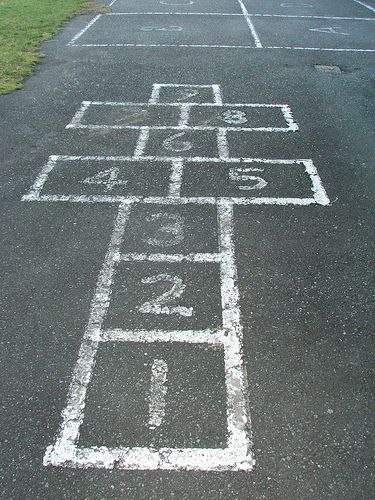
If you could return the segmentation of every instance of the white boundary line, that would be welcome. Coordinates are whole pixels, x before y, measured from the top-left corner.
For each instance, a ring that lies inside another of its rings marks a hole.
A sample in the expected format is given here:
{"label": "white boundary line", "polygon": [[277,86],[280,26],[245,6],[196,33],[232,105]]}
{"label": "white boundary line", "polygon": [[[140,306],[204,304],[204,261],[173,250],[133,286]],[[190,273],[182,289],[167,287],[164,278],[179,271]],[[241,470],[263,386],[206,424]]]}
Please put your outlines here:
{"label": "white boundary line", "polygon": [[102,14],[99,14],[93,18],[80,32],[76,34],[68,44],[68,45],[75,46],[74,43],[75,42],[91,27],[97,22],[100,17],[102,17]]}
{"label": "white boundary line", "polygon": [[[258,49],[258,47],[239,45],[213,45],[191,44],[178,44],[180,45],[172,44],[79,44],[70,46],[75,47],[119,47],[117,48],[126,47],[147,47],[158,48],[163,47],[168,48],[172,48],[176,47],[181,48],[207,48],[230,49]],[[364,52],[371,53],[375,52],[375,49],[364,49],[342,48],[330,48],[308,47],[293,47],[271,46],[262,46],[262,49],[294,50],[332,51],[343,52]]]}
{"label": "white boundary line", "polygon": [[373,12],[375,12],[375,7],[369,5],[359,0],[355,0],[353,1],[360,5],[361,5],[366,8],[372,11]]}
{"label": "white boundary line", "polygon": [[[214,12],[210,13],[200,12],[202,13],[172,12],[133,12],[129,13],[121,12],[104,13],[103,16],[122,16],[145,15],[158,15],[162,16],[169,15],[192,16],[208,16],[239,17],[244,17],[244,14],[240,13],[216,13]],[[261,17],[292,18],[311,19],[334,20],[347,20],[370,21],[375,21],[375,18],[363,17],[338,16],[300,15],[276,14],[269,14],[247,13],[248,17]]]}
{"label": "white boundary line", "polygon": [[248,25],[250,31],[254,40],[256,48],[262,48],[262,45],[259,37],[256,31],[248,11],[242,1],[243,0],[238,0],[238,2],[244,15],[244,17]]}
{"label": "white boundary line", "polygon": [[169,331],[159,330],[150,331],[144,330],[131,330],[110,329],[102,331],[101,341],[106,342],[142,342],[146,343],[163,342],[190,343],[219,345],[223,345],[224,339],[224,334],[223,330],[213,330],[209,329],[205,330],[167,330]]}

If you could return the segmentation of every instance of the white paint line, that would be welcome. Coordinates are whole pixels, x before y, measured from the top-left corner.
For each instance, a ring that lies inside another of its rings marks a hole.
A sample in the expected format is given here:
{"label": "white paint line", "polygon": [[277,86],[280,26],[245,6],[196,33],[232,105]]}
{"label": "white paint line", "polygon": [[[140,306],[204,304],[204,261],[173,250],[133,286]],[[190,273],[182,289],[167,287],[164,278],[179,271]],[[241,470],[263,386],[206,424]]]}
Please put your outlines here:
{"label": "white paint line", "polygon": [[247,400],[248,388],[246,372],[242,355],[242,340],[243,335],[240,315],[239,300],[239,292],[237,286],[238,281],[233,240],[233,207],[231,203],[225,202],[219,202],[217,206],[218,212],[219,238],[219,247],[223,257],[220,268],[221,278],[221,290],[223,327],[226,334],[225,355],[225,370],[227,394],[228,447],[241,455],[246,460],[253,461],[250,448],[251,443],[250,426],[250,415]]}
{"label": "white paint line", "polygon": [[219,128],[217,134],[217,143],[220,159],[225,159],[229,158],[229,147],[227,137],[227,130],[224,128]]}
{"label": "white paint line", "polygon": [[[241,46],[233,45],[213,45],[191,44],[117,44],[79,44],[70,46],[75,47],[148,47],[158,48],[163,47],[171,48],[169,47],[190,48],[208,48],[231,49],[258,49],[259,47],[248,46],[240,45]],[[344,48],[345,49],[336,48],[303,47],[299,47],[263,46],[262,49],[281,50],[291,50],[326,51],[349,52],[364,52],[371,53],[375,52],[375,49],[364,49]]]}
{"label": "white paint line", "polygon": [[256,31],[248,11],[247,10],[242,0],[238,0],[238,2],[244,15],[244,17],[254,40],[256,48],[262,48],[262,45],[259,37]]}
{"label": "white paint line", "polygon": [[288,105],[283,105],[282,108],[282,112],[285,119],[288,125],[289,130],[292,131],[298,131],[299,129],[298,124],[294,121],[291,109],[290,108]]}
{"label": "white paint line", "polygon": [[214,101],[216,105],[223,106],[223,98],[221,88],[221,86],[217,84],[213,84],[215,85],[212,85],[214,97]]}
{"label": "white paint line", "polygon": [[314,198],[316,202],[321,205],[329,205],[330,201],[328,196],[323,185],[320,177],[315,166],[311,160],[307,160],[302,163],[304,163],[306,172],[309,174],[312,184],[312,190],[314,194]]}
{"label": "white paint line", "polygon": [[182,104],[181,107],[181,112],[179,121],[178,126],[182,128],[184,128],[188,126],[188,123],[190,114],[190,110],[191,108],[189,104]]}
{"label": "white paint line", "polygon": [[69,45],[74,46],[73,44],[92,26],[97,22],[100,17],[102,17],[102,14],[99,14],[93,18],[78,34],[76,34],[68,44]]}
{"label": "white paint line", "polygon": [[117,1],[118,0],[113,0],[109,3],[109,7],[113,6]]}
{"label": "white paint line", "polygon": [[141,157],[143,153],[147,143],[149,136],[149,127],[141,127],[139,137],[135,148],[134,155],[134,159]]}
{"label": "white paint line", "polygon": [[108,250],[100,273],[91,307],[90,316],[79,353],[78,360],[73,373],[66,405],[62,413],[62,421],[57,439],[54,445],[47,448],[43,463],[47,465],[52,465],[62,464],[73,459],[79,434],[79,429],[83,421],[86,395],[87,388],[91,378],[99,342],[93,338],[96,331],[100,339],[100,328],[109,304],[110,291],[115,263],[115,255],[119,252],[126,222],[130,212],[130,206],[120,204]]}
{"label": "white paint line", "polygon": [[170,330],[166,331],[162,330],[132,330],[110,329],[102,331],[100,342],[133,342],[154,343],[156,342],[200,344],[217,345],[223,345],[224,341],[224,332],[221,330],[213,330],[209,329],[205,330]]}
{"label": "white paint line", "polygon": [[254,466],[255,462],[248,457],[244,460],[237,450],[214,448],[187,448],[183,449],[165,448],[158,449],[137,447],[131,448],[119,448],[93,447],[91,448],[77,448],[72,458],[64,463],[51,462],[51,465],[86,469],[91,468],[134,470],[152,470],[219,471],[250,471]]}
{"label": "white paint line", "polygon": [[28,193],[22,197],[22,201],[33,201],[38,200],[39,196],[48,178],[49,174],[55,166],[56,162],[59,158],[58,156],[50,156],[47,163],[42,169],[33,184]]}
{"label": "white paint line", "polygon": [[296,15],[276,14],[250,14],[250,17],[259,17],[292,18],[312,19],[333,20],[348,20],[369,21],[374,21],[375,18],[357,17],[330,16],[307,15]]}
{"label": "white paint line", "polygon": [[221,255],[217,253],[206,253],[176,254],[165,254],[157,253],[153,254],[139,253],[130,253],[126,254],[121,254],[118,259],[122,261],[159,262],[221,262]]}
{"label": "white paint line", "polygon": [[79,128],[81,125],[81,121],[83,116],[89,107],[92,103],[91,101],[83,101],[79,109],[74,116],[71,121],[66,127],[66,129],[73,128]]}
{"label": "white paint line", "polygon": [[181,198],[175,197],[132,197],[110,196],[94,196],[56,195],[42,195],[38,198],[30,198],[26,194],[21,201],[56,202],[81,203],[105,203],[118,204],[120,203],[129,205],[141,201],[148,204],[173,205],[196,204],[200,205],[205,204],[209,204],[213,205],[220,201],[224,201],[229,202],[235,205],[279,205],[283,206],[290,205],[294,205],[305,206],[318,203],[314,198],[290,198],[256,197],[252,198],[236,197],[209,197],[205,196],[199,197],[193,197],[193,196]]}
{"label": "white paint line", "polygon": [[375,7],[374,7],[363,2],[359,0],[355,0],[353,1],[360,5],[372,11],[373,12],[375,12]]}
{"label": "white paint line", "polygon": [[179,197],[180,195],[181,186],[183,173],[183,161],[173,161],[172,164],[172,168],[170,180],[169,192],[169,196],[175,197]]}
{"label": "white paint line", "polygon": [[318,51],[325,51],[342,52],[371,53],[375,52],[375,49],[363,49],[341,48],[330,48],[308,47],[285,47],[272,46],[268,47],[264,47],[268,49],[287,50],[297,50]]}
{"label": "white paint line", "polygon": [[179,16],[224,16],[224,17],[228,16],[233,17],[231,16],[243,17],[243,14],[239,13],[232,13],[210,12],[212,13],[206,12],[111,12],[104,15],[113,16],[140,16],[144,15],[151,16],[149,15],[156,16],[170,16],[170,15],[174,16],[178,15]]}
{"label": "white paint line", "polygon": [[151,96],[149,100],[149,104],[157,104],[159,100],[160,96],[160,92],[162,85],[160,84],[154,84],[153,83]]}
{"label": "white paint line", "polygon": [[187,103],[177,102],[158,102],[146,103],[142,102],[100,101],[83,101],[85,102],[89,102],[91,106],[104,106],[145,107],[176,107],[189,106],[190,108],[197,107],[207,107],[215,109],[221,109],[222,107],[226,107],[230,108],[237,107],[262,108],[282,108],[286,104],[268,103],[223,103],[222,100],[221,91],[219,95],[215,95],[214,99],[220,102],[208,103],[195,103],[191,102]]}
{"label": "white paint line", "polygon": [[[136,13],[115,12],[103,14],[109,16],[122,16],[145,15],[161,15],[163,16],[168,15],[191,16],[206,16],[241,17],[245,16],[241,13],[214,13],[216,12],[208,13],[203,12],[199,13],[191,12],[190,13],[184,12],[170,12],[166,13],[158,12],[138,12]],[[271,17],[280,18],[300,18],[330,20],[347,20],[370,21],[374,21],[375,18],[359,17],[334,16],[304,15],[275,14],[268,14],[248,13],[248,17],[262,17],[273,18]]]}
{"label": "white paint line", "polygon": [[164,360],[156,359],[153,362],[151,369],[151,377],[149,399],[149,428],[154,429],[162,424],[165,414],[165,409],[166,403],[165,399],[167,392],[167,387],[166,383],[167,381],[168,365]]}
{"label": "white paint line", "polygon": [[209,126],[179,126],[181,125],[173,126],[141,126],[119,125],[95,125],[90,124],[86,125],[79,125],[68,128],[89,129],[94,130],[103,129],[122,130],[120,129],[129,130],[141,130],[146,128],[150,130],[160,130],[183,131],[218,131],[223,130],[227,131],[250,132],[289,132],[299,130],[295,126],[291,127],[231,127]]}

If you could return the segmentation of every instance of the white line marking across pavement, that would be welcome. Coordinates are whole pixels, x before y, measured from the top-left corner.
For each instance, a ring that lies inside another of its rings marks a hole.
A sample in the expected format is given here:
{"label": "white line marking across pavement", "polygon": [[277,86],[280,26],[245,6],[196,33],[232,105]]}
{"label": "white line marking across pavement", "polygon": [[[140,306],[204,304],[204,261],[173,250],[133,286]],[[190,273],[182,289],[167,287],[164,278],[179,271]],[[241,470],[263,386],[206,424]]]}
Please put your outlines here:
{"label": "white line marking across pavement", "polygon": [[256,48],[262,48],[262,44],[253,24],[248,12],[245,6],[242,1],[243,0],[238,0],[238,2],[244,15],[246,21],[255,43]]}
{"label": "white line marking across pavement", "polygon": [[374,12],[375,12],[375,7],[369,5],[359,0],[355,0],[353,1],[360,5],[361,5],[366,8]]}

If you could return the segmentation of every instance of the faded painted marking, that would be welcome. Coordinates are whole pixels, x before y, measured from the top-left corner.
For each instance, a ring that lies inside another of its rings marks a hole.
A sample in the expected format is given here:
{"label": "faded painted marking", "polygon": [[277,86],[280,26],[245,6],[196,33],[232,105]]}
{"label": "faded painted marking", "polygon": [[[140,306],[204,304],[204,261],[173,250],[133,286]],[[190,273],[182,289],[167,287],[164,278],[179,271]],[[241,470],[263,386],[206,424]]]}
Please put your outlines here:
{"label": "faded painted marking", "polygon": [[163,144],[164,149],[174,152],[182,152],[190,150],[193,146],[191,142],[186,140],[182,140],[181,138],[185,136],[185,132],[181,132],[173,135],[164,140],[162,144]]}
{"label": "faded painted marking", "polygon": [[156,222],[156,228],[154,225],[154,230],[156,234],[152,237],[142,238],[141,240],[149,245],[162,247],[166,248],[178,245],[184,240],[184,225],[185,221],[183,216],[179,214],[174,214],[167,212],[161,212],[148,216],[146,220],[150,222]]}
{"label": "faded painted marking", "polygon": [[181,187],[183,174],[183,162],[181,161],[174,161],[172,164],[172,170],[170,180],[169,192],[169,196],[173,196],[178,197],[180,196]]}
{"label": "faded painted marking", "polygon": [[312,8],[313,6],[314,5],[304,3],[282,3],[281,2],[280,7],[295,8],[293,7]]}
{"label": "faded painted marking", "polygon": [[150,26],[146,26],[140,28],[141,31],[150,32],[156,31],[163,32],[179,32],[183,30],[183,28],[179,26],[158,27]]}
{"label": "faded painted marking", "polygon": [[243,124],[248,122],[245,112],[237,110],[228,110],[224,112],[223,111],[221,118],[225,123],[238,125],[239,124]]}
{"label": "faded painted marking", "polygon": [[167,392],[167,387],[166,383],[167,381],[168,365],[164,360],[156,359],[153,362],[151,369],[151,378],[149,398],[149,428],[154,429],[162,424],[165,414],[165,409],[166,403],[165,399]]}
{"label": "faded painted marking", "polygon": [[232,167],[229,172],[229,176],[230,180],[238,184],[244,182],[248,182],[247,184],[237,185],[238,189],[247,191],[252,190],[261,190],[269,184],[263,178],[259,176],[249,175],[249,173],[259,172],[263,172],[264,169],[252,167]]}
{"label": "faded painted marking", "polygon": [[119,171],[119,167],[112,167],[112,168],[102,171],[79,182],[86,184],[97,185],[105,185],[105,192],[111,192],[115,186],[125,186],[129,183],[125,180],[118,180]]}
{"label": "faded painted marking", "polygon": [[165,282],[171,285],[169,289],[157,297],[142,304],[138,309],[141,313],[147,314],[166,315],[174,315],[174,314],[186,317],[192,317],[194,308],[190,307],[170,305],[171,302],[179,299],[182,295],[186,287],[182,280],[179,276],[173,276],[166,273],[162,273],[160,274],[142,278],[141,282],[144,284],[152,284]]}
{"label": "faded painted marking", "polygon": [[349,35],[349,33],[338,31],[343,29],[340,27],[325,27],[323,28],[310,28],[309,31],[316,32],[332,34],[343,35]]}
{"label": "faded painted marking", "polygon": [[160,0],[159,3],[163,5],[174,6],[182,6],[195,4],[193,0],[189,0],[181,2],[172,1],[168,0]]}

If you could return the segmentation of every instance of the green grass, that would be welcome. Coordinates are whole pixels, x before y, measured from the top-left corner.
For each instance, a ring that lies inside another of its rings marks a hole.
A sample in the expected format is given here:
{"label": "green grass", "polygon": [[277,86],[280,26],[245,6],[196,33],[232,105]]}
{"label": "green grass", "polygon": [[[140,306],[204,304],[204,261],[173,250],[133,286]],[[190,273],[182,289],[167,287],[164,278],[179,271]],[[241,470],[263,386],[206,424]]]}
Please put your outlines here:
{"label": "green grass", "polygon": [[88,0],[0,0],[0,94],[7,93],[22,87],[22,82],[25,77],[31,74],[34,65],[39,61],[42,56],[39,51],[41,43],[51,37],[65,21],[69,19],[72,15],[88,5]]}

